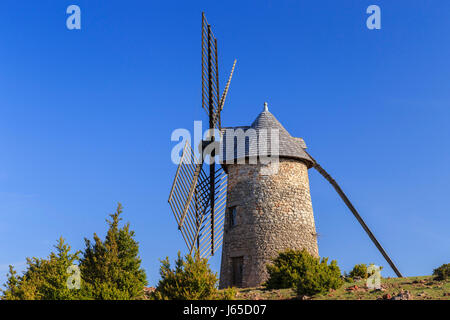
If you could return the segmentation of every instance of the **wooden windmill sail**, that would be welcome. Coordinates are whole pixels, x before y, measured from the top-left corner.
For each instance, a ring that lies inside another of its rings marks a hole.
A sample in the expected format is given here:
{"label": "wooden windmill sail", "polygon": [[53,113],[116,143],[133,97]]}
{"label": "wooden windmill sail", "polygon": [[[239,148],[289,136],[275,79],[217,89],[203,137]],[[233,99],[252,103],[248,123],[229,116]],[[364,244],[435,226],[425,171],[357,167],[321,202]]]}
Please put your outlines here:
{"label": "wooden windmill sail", "polygon": [[[179,229],[191,253],[196,249],[202,257],[208,257],[216,252],[222,243],[224,221],[226,205],[227,176],[223,169],[212,161],[204,166],[205,158],[213,159],[215,156],[214,147],[210,153],[203,153],[209,146],[219,140],[213,133],[208,141],[202,141],[201,154],[197,157],[192,147],[187,142],[184,147],[181,160],[176,173],[169,198],[169,203],[177,221]],[[222,95],[219,95],[219,83],[217,41],[207,21],[204,13],[202,14],[202,106],[208,115],[209,129],[221,129],[221,114],[226,98],[235,66],[235,59],[229,78]]]}
{"label": "wooden windmill sail", "polygon": [[[226,209],[227,183],[227,174],[220,165],[216,165],[214,161],[205,165],[205,159],[211,159],[215,157],[214,151],[218,148],[207,148],[216,144],[220,137],[211,134],[208,140],[201,143],[201,153],[197,157],[192,146],[187,142],[184,147],[181,160],[177,169],[168,201],[170,205],[185,243],[191,253],[195,250],[199,252],[201,257],[208,258],[216,252],[222,244]],[[226,98],[236,62],[235,60],[227,83],[221,96],[219,89],[217,42],[203,12],[202,14],[202,106],[208,116],[209,128],[221,130],[221,114]],[[402,276],[398,269],[337,183],[306,151],[306,146],[302,148],[312,165],[334,188],[368,235],[371,240],[398,276]],[[202,150],[212,150],[206,153]]]}

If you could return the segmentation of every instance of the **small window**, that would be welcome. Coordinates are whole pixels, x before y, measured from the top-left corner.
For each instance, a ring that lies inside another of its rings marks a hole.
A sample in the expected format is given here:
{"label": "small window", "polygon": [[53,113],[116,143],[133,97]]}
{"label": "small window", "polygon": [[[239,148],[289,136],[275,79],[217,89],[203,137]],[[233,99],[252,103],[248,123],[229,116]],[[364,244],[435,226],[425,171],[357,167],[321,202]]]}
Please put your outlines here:
{"label": "small window", "polygon": [[235,226],[236,224],[236,215],[237,213],[236,206],[232,207],[231,207],[227,210],[229,210],[229,226],[230,228]]}

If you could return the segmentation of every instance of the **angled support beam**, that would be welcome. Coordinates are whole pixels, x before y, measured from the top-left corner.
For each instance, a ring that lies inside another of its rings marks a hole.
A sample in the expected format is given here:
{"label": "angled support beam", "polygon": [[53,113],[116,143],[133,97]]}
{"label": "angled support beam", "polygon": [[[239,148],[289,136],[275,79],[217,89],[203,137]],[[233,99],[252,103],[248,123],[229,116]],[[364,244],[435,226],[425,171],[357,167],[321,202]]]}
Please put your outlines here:
{"label": "angled support beam", "polygon": [[317,161],[308,154],[313,161],[315,169],[331,184],[344,202],[353,214],[370,238],[380,252],[398,277],[403,277],[398,269],[385,251],[384,249],[375,237],[358,212],[352,204],[348,198],[337,183],[317,162]]}

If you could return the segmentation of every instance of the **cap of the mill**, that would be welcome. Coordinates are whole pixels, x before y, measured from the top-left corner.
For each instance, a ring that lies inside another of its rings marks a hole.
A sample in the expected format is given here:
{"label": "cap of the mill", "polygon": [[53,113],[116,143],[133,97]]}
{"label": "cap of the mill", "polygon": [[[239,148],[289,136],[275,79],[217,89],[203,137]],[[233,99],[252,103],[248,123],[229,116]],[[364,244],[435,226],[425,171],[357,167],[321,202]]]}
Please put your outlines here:
{"label": "cap of the mill", "polygon": [[266,102],[264,102],[264,111],[268,111],[268,103]]}

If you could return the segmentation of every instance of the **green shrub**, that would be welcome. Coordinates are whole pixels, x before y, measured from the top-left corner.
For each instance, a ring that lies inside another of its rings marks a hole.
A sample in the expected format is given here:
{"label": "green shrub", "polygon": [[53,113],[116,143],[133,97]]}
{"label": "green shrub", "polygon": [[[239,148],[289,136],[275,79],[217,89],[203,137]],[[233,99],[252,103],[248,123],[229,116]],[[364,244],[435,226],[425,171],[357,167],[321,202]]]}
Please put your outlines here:
{"label": "green shrub", "polygon": [[326,292],[330,289],[338,289],[343,283],[339,267],[334,259],[328,266],[328,258],[319,259],[311,255],[305,250],[288,250],[280,253],[278,257],[273,260],[273,264],[267,266],[267,270],[269,274],[269,278],[265,284],[267,289],[296,288],[297,294],[302,295],[311,295]]}
{"label": "green shrub", "polygon": [[[71,253],[71,248],[60,238],[56,247],[56,252],[52,252],[47,258],[27,258],[27,267],[23,275],[19,276],[11,265],[5,290],[0,290],[3,294],[2,299],[9,300],[61,300],[84,299],[135,299],[143,296],[143,288],[147,284],[145,271],[141,267],[138,242],[134,238],[134,231],[130,230],[129,223],[119,229],[120,215],[122,211],[122,207],[119,202],[116,213],[110,215],[109,228],[104,242],[94,233],[94,244],[86,239],[86,249],[82,252]],[[77,283],[79,279],[80,288],[69,286],[72,280],[72,285]],[[80,268],[71,270],[67,268],[74,266],[74,265]]]}
{"label": "green shrub", "polygon": [[266,267],[269,275],[268,279],[264,285],[267,289],[278,289],[291,288],[295,286],[298,281],[300,274],[300,270],[304,264],[305,254],[307,254],[302,251],[291,250],[287,250],[283,252],[280,252],[278,256],[274,259],[272,264],[268,264]]}
{"label": "green shrub", "polygon": [[78,258],[79,252],[71,253],[71,247],[65,243],[64,239],[61,237],[55,247],[57,252],[51,252],[48,258],[27,258],[27,267],[23,275],[19,277],[12,266],[9,266],[8,282],[4,285],[7,289],[3,290],[3,300],[71,300],[83,298],[79,290],[75,289],[70,289],[67,284],[69,280],[70,275],[67,270],[70,266],[74,265]]}
{"label": "green shrub", "polygon": [[160,273],[161,279],[158,284],[154,293],[154,299],[175,300],[203,300],[214,299],[217,294],[217,290],[216,285],[218,280],[216,274],[212,272],[206,259],[199,257],[198,253],[193,256],[189,255],[185,255],[185,261],[181,256],[180,252],[178,252],[178,257],[175,263],[175,268],[171,269],[170,263],[168,257],[161,261]]}
{"label": "green shrub", "polygon": [[367,265],[365,264],[356,264],[350,272],[348,276],[353,279],[358,277],[362,279],[367,279],[369,275],[368,276]]}
{"label": "green shrub", "polygon": [[344,271],[344,272],[341,278],[344,279],[342,280],[349,283],[353,282],[353,279],[348,275],[350,274],[346,274],[348,273]]}
{"label": "green shrub", "polygon": [[437,268],[433,270],[433,275],[434,275],[436,280],[447,280],[450,274],[450,263],[448,264],[444,264]]}
{"label": "green shrub", "polygon": [[234,287],[229,287],[225,289],[218,293],[217,299],[220,300],[235,300],[237,293],[237,289]]}
{"label": "green shrub", "polygon": [[325,293],[329,291],[329,289],[338,289],[343,283],[341,276],[340,270],[335,260],[330,261],[332,262],[328,266],[328,258],[324,258],[319,262],[318,258],[315,263],[313,263],[306,268],[303,276],[299,280],[296,286],[298,296],[299,295],[313,295],[321,293]]}

